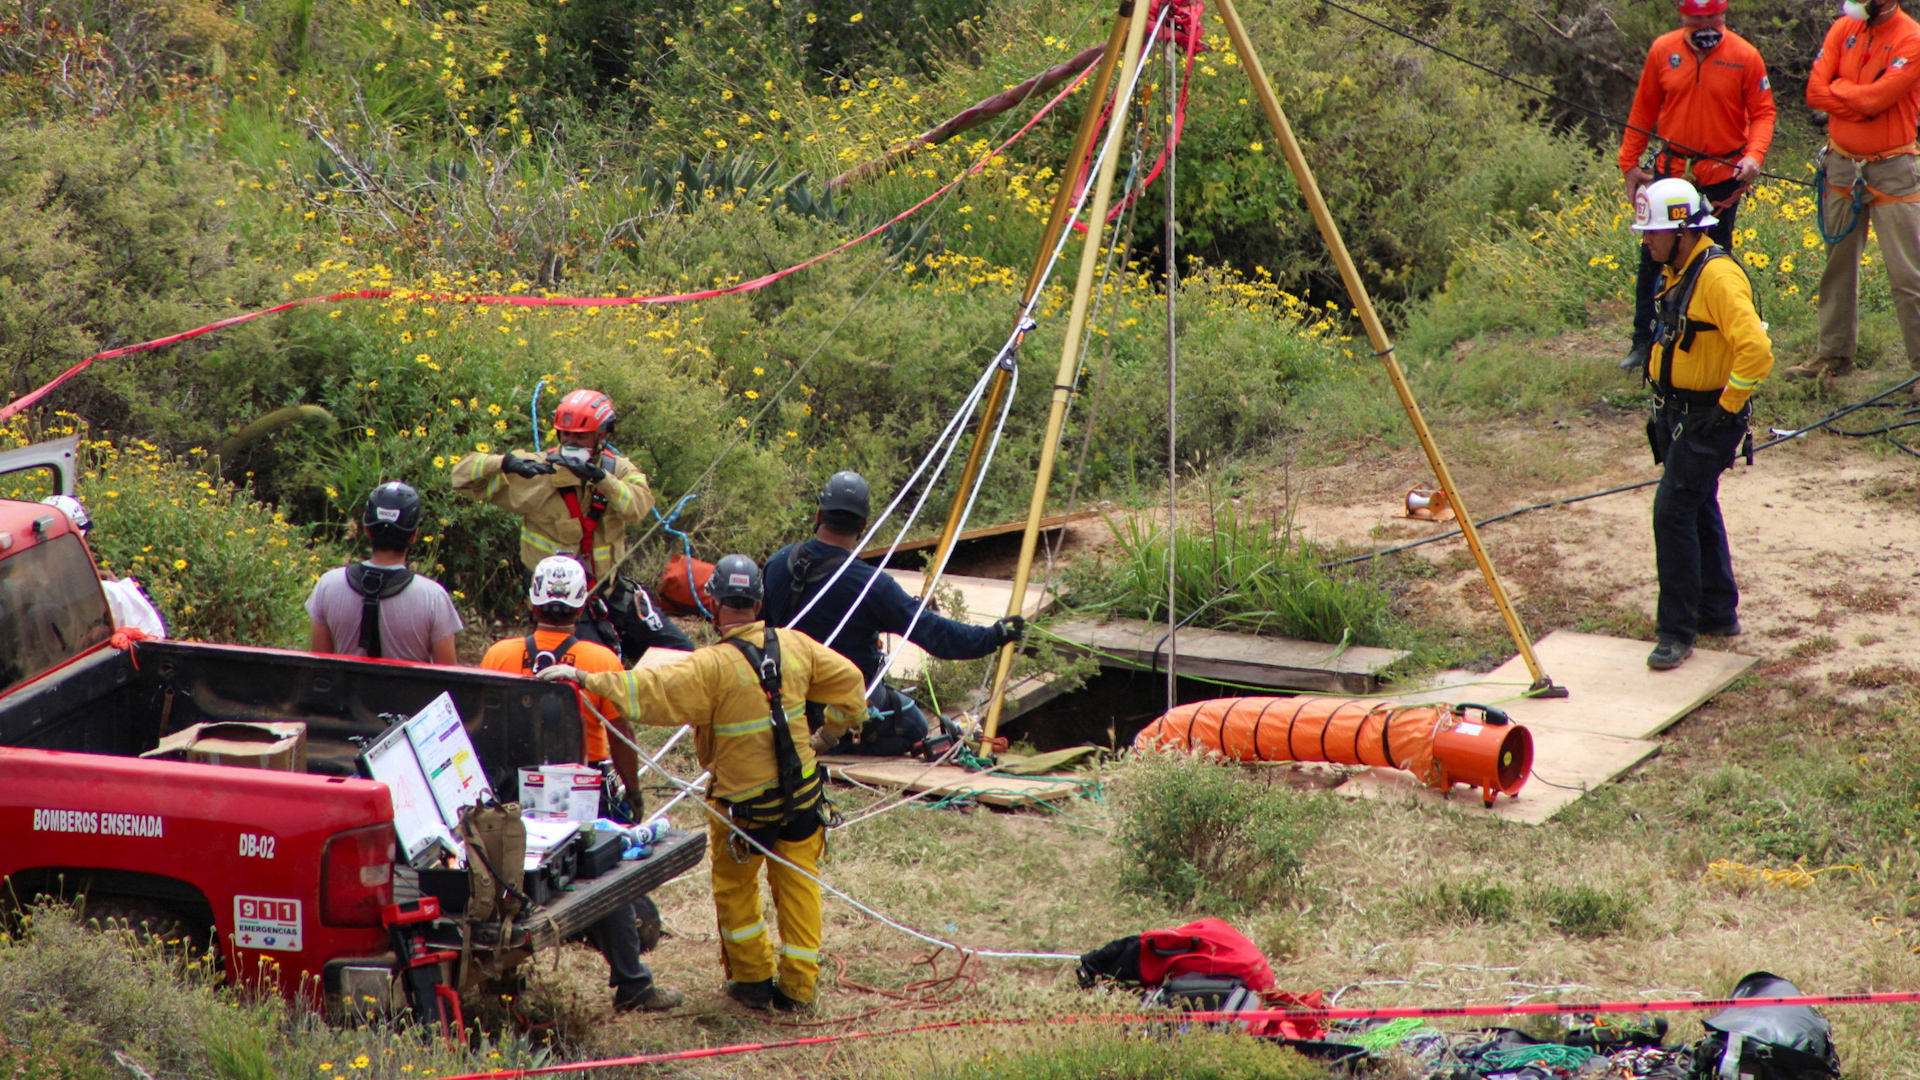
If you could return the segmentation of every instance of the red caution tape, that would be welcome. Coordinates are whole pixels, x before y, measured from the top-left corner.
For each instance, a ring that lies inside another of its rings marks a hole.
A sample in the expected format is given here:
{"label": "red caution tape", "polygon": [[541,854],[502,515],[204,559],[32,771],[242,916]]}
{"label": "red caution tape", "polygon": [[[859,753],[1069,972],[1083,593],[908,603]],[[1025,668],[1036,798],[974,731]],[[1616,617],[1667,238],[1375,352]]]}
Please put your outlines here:
{"label": "red caution tape", "polygon": [[386,300],[397,296],[442,302],[527,307],[608,307],[675,304],[755,291],[866,242],[921,210],[979,172],[1033,128],[1087,79],[1090,69],[1066,85],[1009,138],[967,170],[910,207],[853,239],[787,268],[729,286],[692,292],[626,297],[595,297],[504,295],[423,292],[408,290],[368,289],[300,299],[222,319],[188,331],[95,354],[79,362],[55,378],[0,409],[0,423],[37,403],[53,390],[98,361],[159,349],[245,322],[307,305],[355,300]]}
{"label": "red caution tape", "polygon": [[1343,1020],[1694,1011],[1773,1006],[1816,1006],[1920,1003],[1920,990],[1827,995],[1577,1003],[1563,1002],[1404,1007],[1267,1009],[1236,1012],[1202,1011],[1055,1017],[986,1018],[933,1023],[873,1031],[859,1031],[768,1042],[743,1043],[512,1070],[504,1070],[448,1076],[441,1080],[499,1080],[713,1057],[976,1026],[1010,1026],[1030,1024],[1169,1024],[1303,1020]]}

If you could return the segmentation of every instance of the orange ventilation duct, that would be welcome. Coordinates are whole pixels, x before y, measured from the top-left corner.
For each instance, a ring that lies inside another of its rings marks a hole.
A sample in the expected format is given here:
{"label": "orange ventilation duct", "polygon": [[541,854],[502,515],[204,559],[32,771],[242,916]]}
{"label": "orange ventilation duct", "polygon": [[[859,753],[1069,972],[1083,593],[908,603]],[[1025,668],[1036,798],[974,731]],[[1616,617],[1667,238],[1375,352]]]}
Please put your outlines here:
{"label": "orange ventilation duct", "polygon": [[[1156,719],[1135,737],[1134,748],[1210,752],[1239,761],[1313,761],[1396,768],[1408,771],[1427,786],[1446,794],[1456,783],[1480,788],[1484,805],[1491,806],[1498,794],[1517,795],[1530,775],[1533,753],[1531,734],[1496,708],[1471,704],[1397,706],[1390,703],[1326,697],[1245,697],[1213,699],[1181,706]],[[1480,719],[1468,718],[1472,709]]]}

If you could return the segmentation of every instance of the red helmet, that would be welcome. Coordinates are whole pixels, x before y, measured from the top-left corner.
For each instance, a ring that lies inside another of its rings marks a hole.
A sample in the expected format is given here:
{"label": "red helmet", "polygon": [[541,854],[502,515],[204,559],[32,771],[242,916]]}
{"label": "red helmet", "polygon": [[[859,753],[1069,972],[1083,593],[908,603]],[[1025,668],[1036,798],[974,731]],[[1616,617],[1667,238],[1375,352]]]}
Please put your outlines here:
{"label": "red helmet", "polygon": [[611,400],[605,394],[594,390],[580,389],[568,393],[560,402],[556,409],[554,422],[557,430],[563,432],[590,432],[604,435],[611,430],[617,419]]}
{"label": "red helmet", "polygon": [[1728,8],[1727,0],[1678,0],[1678,13],[1684,16],[1705,16],[1725,13]]}

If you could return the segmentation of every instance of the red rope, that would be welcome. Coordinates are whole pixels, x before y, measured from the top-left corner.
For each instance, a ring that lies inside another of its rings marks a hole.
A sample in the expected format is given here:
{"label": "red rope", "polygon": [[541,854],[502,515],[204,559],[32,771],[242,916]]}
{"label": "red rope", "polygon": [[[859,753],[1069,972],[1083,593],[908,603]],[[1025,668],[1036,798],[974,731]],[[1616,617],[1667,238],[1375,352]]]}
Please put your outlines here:
{"label": "red rope", "polygon": [[[1109,209],[1106,220],[1111,225],[1145,192],[1160,175],[1170,154],[1180,144],[1187,115],[1190,88],[1195,55],[1206,50],[1203,38],[1202,16],[1204,12],[1204,0],[1156,0],[1149,21],[1157,20],[1161,8],[1170,3],[1176,5],[1170,24],[1156,35],[1155,41],[1171,36],[1185,56],[1182,78],[1174,113],[1170,137],[1162,146],[1148,173]],[[1083,187],[1088,180],[1092,153],[1090,148],[1087,160],[1081,164],[1077,185]],[[1076,220],[1071,227],[1084,234],[1087,225]],[[1143,57],[1151,46],[1150,41],[1142,50]],[[1101,127],[1107,122],[1107,116],[1103,115]]]}
{"label": "red rope", "polygon": [[797,264],[735,285],[691,292],[627,297],[597,297],[455,294],[383,289],[367,289],[299,299],[230,317],[166,337],[101,352],[82,360],[49,382],[0,408],[0,423],[41,401],[46,395],[98,361],[159,349],[271,314],[317,303],[356,300],[385,300],[397,296],[446,302],[529,307],[607,307],[674,304],[756,291],[869,240],[916,213],[979,172],[1029,132],[1088,78],[1090,68],[1065,86],[1009,138],[967,170],[910,207],[863,234]]}
{"label": "red rope", "polygon": [[1727,1008],[1920,1003],[1920,990],[1829,995],[1579,1003],[1559,1002],[1412,1007],[1267,1009],[1239,1012],[1177,1011],[1155,1014],[1111,1014],[1091,1016],[984,1018],[931,1023],[874,1031],[860,1031],[767,1042],[743,1043],[554,1065],[448,1076],[441,1080],[499,1080],[712,1057],[976,1026],[1106,1023],[1141,1024],[1179,1024],[1275,1020],[1386,1019],[1718,1010]]}

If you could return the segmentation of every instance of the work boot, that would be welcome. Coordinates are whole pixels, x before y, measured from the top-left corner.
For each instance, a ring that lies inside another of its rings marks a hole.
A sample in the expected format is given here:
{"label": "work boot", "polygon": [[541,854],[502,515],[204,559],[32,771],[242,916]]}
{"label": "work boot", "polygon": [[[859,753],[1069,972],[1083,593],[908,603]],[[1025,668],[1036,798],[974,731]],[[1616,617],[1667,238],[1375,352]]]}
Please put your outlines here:
{"label": "work boot", "polygon": [[750,1009],[758,1011],[766,1011],[773,1006],[775,996],[778,992],[774,986],[772,978],[770,978],[751,982],[729,981],[726,988],[727,995],[735,1001]]}
{"label": "work boot", "polygon": [[1784,377],[1789,381],[1801,379],[1821,379],[1827,381],[1852,374],[1854,367],[1853,357],[1838,357],[1822,356],[1785,368]]}
{"label": "work boot", "polygon": [[1645,344],[1634,344],[1618,365],[1620,370],[1629,372],[1646,370],[1650,354],[1650,346]]}
{"label": "work boot", "polygon": [[1736,618],[1725,623],[1702,627],[1699,632],[1702,636],[1727,637],[1734,637],[1742,634],[1743,630]]}
{"label": "work boot", "polygon": [[1692,653],[1692,646],[1674,639],[1662,637],[1647,659],[1648,668],[1655,670],[1669,670],[1679,667]]}
{"label": "work boot", "polygon": [[790,997],[780,989],[775,983],[771,988],[771,996],[770,1003],[773,1009],[782,1013],[793,1013],[810,1010],[812,1002],[803,1001]]}
{"label": "work boot", "polygon": [[650,984],[625,984],[616,989],[612,1005],[616,1012],[630,1012],[634,1011],[663,1012],[679,1007],[684,1001],[684,994],[678,991],[666,989]]}

